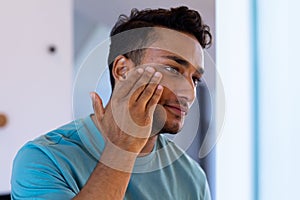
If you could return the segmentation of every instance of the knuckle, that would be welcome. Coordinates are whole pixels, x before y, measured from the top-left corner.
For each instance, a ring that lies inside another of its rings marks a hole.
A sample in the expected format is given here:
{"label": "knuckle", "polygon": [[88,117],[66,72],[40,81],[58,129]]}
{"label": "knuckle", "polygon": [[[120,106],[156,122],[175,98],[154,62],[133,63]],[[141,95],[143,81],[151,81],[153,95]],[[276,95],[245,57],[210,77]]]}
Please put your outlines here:
{"label": "knuckle", "polygon": [[135,102],[131,104],[130,103],[130,108],[131,110],[134,109],[138,108],[138,104]]}
{"label": "knuckle", "polygon": [[156,91],[153,96],[157,97],[156,98],[160,96],[161,94],[161,92],[160,91]]}
{"label": "knuckle", "polygon": [[128,105],[128,109],[132,112],[140,110],[139,108],[139,104],[137,102],[133,102]]}
{"label": "knuckle", "polygon": [[152,95],[153,91],[153,88],[152,88],[148,86],[144,91],[144,93],[147,97],[148,96]]}

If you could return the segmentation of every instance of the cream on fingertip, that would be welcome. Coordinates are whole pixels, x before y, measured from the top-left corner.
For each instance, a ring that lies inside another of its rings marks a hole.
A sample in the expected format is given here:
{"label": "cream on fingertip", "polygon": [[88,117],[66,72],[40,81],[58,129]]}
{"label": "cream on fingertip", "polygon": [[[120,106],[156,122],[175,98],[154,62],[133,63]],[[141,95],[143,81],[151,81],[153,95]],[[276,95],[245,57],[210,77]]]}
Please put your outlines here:
{"label": "cream on fingertip", "polygon": [[142,74],[144,70],[142,68],[138,68],[137,71],[138,73]]}

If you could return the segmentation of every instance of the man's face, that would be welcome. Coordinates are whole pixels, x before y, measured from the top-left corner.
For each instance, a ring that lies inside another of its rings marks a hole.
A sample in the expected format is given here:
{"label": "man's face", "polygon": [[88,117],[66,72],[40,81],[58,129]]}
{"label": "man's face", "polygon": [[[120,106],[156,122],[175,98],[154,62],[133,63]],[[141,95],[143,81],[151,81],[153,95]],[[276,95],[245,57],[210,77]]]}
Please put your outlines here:
{"label": "man's face", "polygon": [[[172,50],[180,46],[181,50],[180,51],[181,55],[175,54],[175,53],[157,48],[157,46],[161,47],[161,41],[155,41],[155,48],[151,48],[146,49],[140,66],[151,66],[162,73],[163,77],[160,84],[164,87],[163,93],[160,99],[159,104],[154,114],[154,120],[153,125],[160,124],[165,120],[165,123],[162,130],[158,131],[161,133],[177,133],[182,129],[185,117],[188,113],[191,106],[195,99],[196,93],[196,86],[203,73],[203,55],[202,50],[198,41],[190,36],[186,37],[191,37],[193,44],[187,43],[179,43],[167,49]],[[173,51],[178,53],[178,49]],[[162,41],[166,43],[166,40]],[[185,48],[188,51],[184,51]]]}

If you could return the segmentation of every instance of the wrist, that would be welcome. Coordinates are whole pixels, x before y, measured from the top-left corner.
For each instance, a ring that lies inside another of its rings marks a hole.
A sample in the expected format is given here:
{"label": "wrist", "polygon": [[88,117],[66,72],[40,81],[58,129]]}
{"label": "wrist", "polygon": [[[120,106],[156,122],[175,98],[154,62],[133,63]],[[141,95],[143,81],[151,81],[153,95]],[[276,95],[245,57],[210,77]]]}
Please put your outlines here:
{"label": "wrist", "polygon": [[124,172],[131,173],[133,169],[135,161],[138,155],[138,153],[136,153],[124,150],[109,141],[107,141],[103,152],[100,158],[99,162],[113,169]]}

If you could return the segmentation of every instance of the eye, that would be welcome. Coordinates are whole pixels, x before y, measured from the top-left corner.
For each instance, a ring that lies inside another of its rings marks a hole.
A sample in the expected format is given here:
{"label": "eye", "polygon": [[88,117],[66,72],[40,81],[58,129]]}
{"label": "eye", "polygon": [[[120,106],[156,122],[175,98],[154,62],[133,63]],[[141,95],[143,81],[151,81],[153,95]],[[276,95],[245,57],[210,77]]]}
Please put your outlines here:
{"label": "eye", "polygon": [[165,69],[170,72],[176,74],[180,74],[179,70],[175,67],[170,66],[166,66]]}
{"label": "eye", "polygon": [[197,77],[193,78],[193,82],[195,86],[196,87],[202,83],[202,79],[200,78],[195,78]]}

